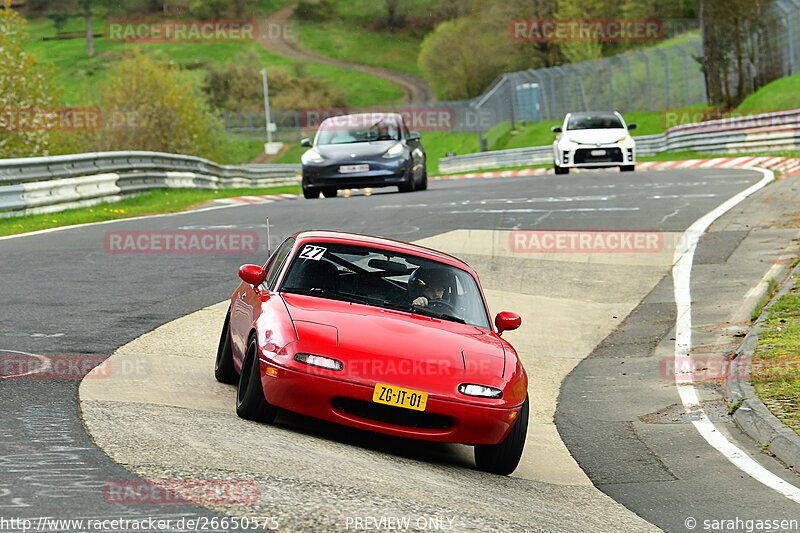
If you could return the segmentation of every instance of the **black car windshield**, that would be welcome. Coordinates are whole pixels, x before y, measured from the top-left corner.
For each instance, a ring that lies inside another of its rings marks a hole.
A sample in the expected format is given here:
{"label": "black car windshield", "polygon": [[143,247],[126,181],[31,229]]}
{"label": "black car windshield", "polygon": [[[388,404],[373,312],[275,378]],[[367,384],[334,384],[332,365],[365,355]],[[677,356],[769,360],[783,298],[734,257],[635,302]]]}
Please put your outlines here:
{"label": "black car windshield", "polygon": [[296,252],[280,287],[279,292],[300,294],[410,312],[491,330],[488,315],[480,289],[474,277],[469,272],[447,264],[417,256],[360,245],[324,242],[303,244]]}
{"label": "black car windshield", "polygon": [[596,115],[572,115],[569,120],[567,126],[567,130],[600,129],[618,129],[624,127],[617,116],[608,114],[598,114]]}
{"label": "black car windshield", "polygon": [[401,123],[395,115],[369,114],[361,114],[359,115],[346,115],[328,118],[321,125],[317,134],[315,144],[319,145],[342,144],[381,141],[401,141]]}

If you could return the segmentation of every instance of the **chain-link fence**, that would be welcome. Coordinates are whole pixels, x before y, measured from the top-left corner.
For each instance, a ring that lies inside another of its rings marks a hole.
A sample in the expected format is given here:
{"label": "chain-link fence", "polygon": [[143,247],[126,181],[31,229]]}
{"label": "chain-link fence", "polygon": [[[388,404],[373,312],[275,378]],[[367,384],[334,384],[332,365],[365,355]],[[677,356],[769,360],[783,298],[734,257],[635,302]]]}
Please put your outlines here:
{"label": "chain-link fence", "polygon": [[762,81],[768,82],[781,77],[792,75],[800,70],[800,0],[775,0],[767,7],[762,26],[762,31],[753,48],[758,52],[753,54],[752,65],[755,71],[762,76]]}

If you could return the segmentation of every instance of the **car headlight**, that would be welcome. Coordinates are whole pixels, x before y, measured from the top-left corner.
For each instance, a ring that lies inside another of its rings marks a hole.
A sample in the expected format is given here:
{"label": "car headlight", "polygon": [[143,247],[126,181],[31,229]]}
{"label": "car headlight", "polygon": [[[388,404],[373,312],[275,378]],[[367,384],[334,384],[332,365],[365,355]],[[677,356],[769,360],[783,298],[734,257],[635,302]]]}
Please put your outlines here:
{"label": "car headlight", "polygon": [[384,158],[391,158],[400,156],[403,152],[403,146],[401,143],[397,143],[387,150],[383,155]]}
{"label": "car headlight", "polygon": [[617,141],[617,144],[628,144],[632,139],[631,135],[626,135],[625,137]]}
{"label": "car headlight", "polygon": [[337,371],[341,371],[343,368],[343,362],[336,359],[323,356],[305,353],[297,353],[294,358],[297,361],[308,365],[327,369]]}
{"label": "car headlight", "polygon": [[469,384],[463,383],[458,386],[459,392],[466,395],[478,397],[495,398],[502,398],[502,390],[493,387],[475,384]]}
{"label": "car headlight", "polygon": [[302,163],[306,164],[307,163],[323,163],[324,159],[319,152],[312,148],[306,151],[301,158]]}

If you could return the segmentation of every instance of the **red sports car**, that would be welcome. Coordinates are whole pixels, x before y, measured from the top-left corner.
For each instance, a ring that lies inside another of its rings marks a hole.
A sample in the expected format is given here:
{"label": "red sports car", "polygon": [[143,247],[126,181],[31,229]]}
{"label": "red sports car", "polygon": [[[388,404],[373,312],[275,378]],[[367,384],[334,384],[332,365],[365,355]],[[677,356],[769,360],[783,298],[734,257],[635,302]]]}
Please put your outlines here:
{"label": "red sports car", "polygon": [[243,281],[233,295],[228,316],[223,325],[215,367],[216,380],[237,385],[236,413],[246,419],[271,422],[280,408],[357,428],[403,437],[475,445],[475,462],[481,470],[507,475],[517,467],[525,442],[528,420],[527,375],[513,347],[501,337],[503,331],[519,328],[522,319],[512,312],[498,313],[494,330],[477,275],[470,267],[452,256],[415,245],[376,237],[327,231],[300,232],[286,239],[263,266],[243,265],[238,272]]}

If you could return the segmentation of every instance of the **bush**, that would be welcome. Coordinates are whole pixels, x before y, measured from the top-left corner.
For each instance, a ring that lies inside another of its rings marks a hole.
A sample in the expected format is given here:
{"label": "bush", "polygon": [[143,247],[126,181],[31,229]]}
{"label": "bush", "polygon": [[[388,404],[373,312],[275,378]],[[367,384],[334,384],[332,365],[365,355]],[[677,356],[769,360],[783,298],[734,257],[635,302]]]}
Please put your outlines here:
{"label": "bush", "polygon": [[148,150],[191,155],[213,159],[219,158],[225,135],[222,123],[210,111],[200,91],[173,66],[150,58],[136,49],[131,57],[124,59],[119,65],[117,75],[110,78],[102,88],[101,104],[104,120],[97,139],[97,150]]}
{"label": "bush", "polygon": [[301,0],[295,9],[294,14],[297,18],[304,21],[317,22],[325,21],[334,17],[334,9],[332,4],[324,0],[317,2],[312,2]]}
{"label": "bush", "polygon": [[[263,84],[260,72],[263,67],[259,56],[254,50],[246,54],[239,54],[234,61],[222,66],[212,66],[207,69],[205,91],[213,108],[218,110],[239,111],[263,111]],[[282,70],[276,69],[268,69],[268,77],[271,108],[275,110],[290,110],[307,108],[312,101],[315,107],[341,107],[347,104],[343,93],[337,88],[330,87],[325,81],[314,77],[297,78]]]}
{"label": "bush", "polygon": [[433,88],[438,98],[443,100],[472,98],[479,95],[495,78],[506,70],[510,44],[507,34],[501,34],[488,27],[485,23],[472,17],[464,17],[439,24],[435,31],[427,36],[421,46],[418,62],[421,70]]}
{"label": "bush", "polygon": [[5,110],[0,115],[0,158],[8,158],[50,155],[53,145],[53,132],[39,127],[19,127],[17,111],[24,112],[30,109],[51,110],[58,107],[61,88],[55,86],[52,65],[40,65],[33,54],[26,51],[30,36],[24,31],[25,21],[20,15],[10,9],[9,4],[0,0],[0,110]]}

